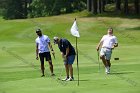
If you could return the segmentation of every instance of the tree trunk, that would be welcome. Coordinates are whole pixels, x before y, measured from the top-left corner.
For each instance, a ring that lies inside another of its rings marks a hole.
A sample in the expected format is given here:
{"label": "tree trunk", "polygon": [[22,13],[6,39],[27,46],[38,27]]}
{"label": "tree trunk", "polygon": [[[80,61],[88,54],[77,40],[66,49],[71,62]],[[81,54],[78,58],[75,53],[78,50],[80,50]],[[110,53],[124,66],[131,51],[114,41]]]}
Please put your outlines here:
{"label": "tree trunk", "polygon": [[27,2],[28,4],[27,0],[25,0],[24,3],[25,4],[24,9],[24,16],[26,19],[28,14],[27,11],[28,11],[27,8]]}
{"label": "tree trunk", "polygon": [[120,11],[121,9],[120,4],[121,6],[121,0],[116,0],[116,11]]}
{"label": "tree trunk", "polygon": [[112,2],[112,0],[106,0],[107,2],[107,4],[111,4]]}
{"label": "tree trunk", "polygon": [[139,4],[139,0],[135,0],[134,2],[135,8],[135,13],[138,14],[139,14],[140,8]]}
{"label": "tree trunk", "polygon": [[102,13],[102,0],[98,0],[98,13]]}
{"label": "tree trunk", "polygon": [[104,13],[105,11],[106,0],[102,0],[102,9]]}
{"label": "tree trunk", "polygon": [[87,0],[87,10],[90,11],[91,11],[91,4],[92,0]]}
{"label": "tree trunk", "polygon": [[97,0],[92,0],[92,5],[91,3],[92,8],[91,6],[92,12],[93,14],[97,14]]}
{"label": "tree trunk", "polygon": [[124,0],[124,12],[127,16],[129,12],[128,7],[128,0]]}

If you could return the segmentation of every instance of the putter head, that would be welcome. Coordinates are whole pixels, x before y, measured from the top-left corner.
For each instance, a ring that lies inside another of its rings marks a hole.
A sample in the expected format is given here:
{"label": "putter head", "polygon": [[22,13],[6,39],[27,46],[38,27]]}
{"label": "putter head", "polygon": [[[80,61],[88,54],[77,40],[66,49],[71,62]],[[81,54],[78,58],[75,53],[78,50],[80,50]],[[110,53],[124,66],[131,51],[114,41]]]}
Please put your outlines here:
{"label": "putter head", "polygon": [[59,80],[61,80],[61,78],[56,78]]}

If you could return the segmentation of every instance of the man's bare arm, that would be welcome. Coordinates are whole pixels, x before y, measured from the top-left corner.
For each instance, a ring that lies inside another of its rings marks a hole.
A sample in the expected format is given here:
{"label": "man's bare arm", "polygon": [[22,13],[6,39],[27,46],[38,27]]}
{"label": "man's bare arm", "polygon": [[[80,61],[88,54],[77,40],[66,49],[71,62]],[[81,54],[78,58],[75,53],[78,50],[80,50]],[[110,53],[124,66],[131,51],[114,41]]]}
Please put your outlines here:
{"label": "man's bare arm", "polygon": [[36,44],[36,58],[38,61],[38,44]]}
{"label": "man's bare arm", "polygon": [[48,43],[53,55],[53,56],[55,60],[55,53],[52,46],[50,42]]}
{"label": "man's bare arm", "polygon": [[100,41],[97,46],[96,49],[98,52],[99,50],[99,49],[103,42],[101,41]]}
{"label": "man's bare arm", "polygon": [[66,48],[66,55],[65,56],[67,57],[69,53],[69,48],[70,47]]}

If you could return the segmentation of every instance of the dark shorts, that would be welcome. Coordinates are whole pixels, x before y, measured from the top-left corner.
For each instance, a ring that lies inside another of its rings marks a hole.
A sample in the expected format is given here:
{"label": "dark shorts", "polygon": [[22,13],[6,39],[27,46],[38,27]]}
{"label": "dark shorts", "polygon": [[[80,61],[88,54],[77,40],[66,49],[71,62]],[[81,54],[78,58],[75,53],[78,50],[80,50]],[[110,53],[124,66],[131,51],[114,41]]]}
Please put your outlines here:
{"label": "dark shorts", "polygon": [[71,55],[67,57],[67,61],[64,62],[64,65],[72,65],[73,64],[75,59],[75,55]]}
{"label": "dark shorts", "polygon": [[40,57],[41,64],[44,64],[44,59],[45,57],[46,61],[50,61],[51,59],[51,57],[50,52],[45,52],[43,53],[39,53],[39,57]]}

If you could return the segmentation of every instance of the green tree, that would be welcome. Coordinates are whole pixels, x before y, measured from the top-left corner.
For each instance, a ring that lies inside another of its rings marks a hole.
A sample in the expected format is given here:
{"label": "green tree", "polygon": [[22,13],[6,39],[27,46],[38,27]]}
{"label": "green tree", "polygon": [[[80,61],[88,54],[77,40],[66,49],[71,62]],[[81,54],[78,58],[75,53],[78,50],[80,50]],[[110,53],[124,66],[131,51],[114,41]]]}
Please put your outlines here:
{"label": "green tree", "polygon": [[80,11],[86,8],[86,0],[33,0],[32,3],[31,3],[29,8],[30,10],[29,16],[32,17],[48,16],[49,15],[58,15],[62,13],[70,13],[74,11]]}
{"label": "green tree", "polygon": [[30,7],[29,7],[31,11],[30,10],[29,16],[32,17],[41,17],[46,15],[46,9],[45,0],[33,0],[31,4],[30,3]]}
{"label": "green tree", "polygon": [[90,11],[91,11],[91,0],[87,0],[87,10]]}
{"label": "green tree", "polygon": [[63,4],[62,0],[54,0],[53,9],[52,14],[54,15],[58,15],[62,12],[61,11]]}
{"label": "green tree", "polygon": [[94,14],[97,14],[97,0],[92,0],[91,5],[92,3],[91,8],[92,11],[90,11]]}
{"label": "green tree", "polygon": [[124,0],[124,12],[127,16],[129,11],[128,8],[128,0]]}
{"label": "green tree", "polygon": [[139,6],[140,1],[138,0],[134,0],[135,9],[135,13],[138,14],[139,14],[140,10],[140,4]]}
{"label": "green tree", "polygon": [[0,0],[0,17],[2,15],[5,8],[6,2],[6,0]]}
{"label": "green tree", "polygon": [[121,5],[120,7],[121,3],[121,0],[116,0],[116,11],[120,11],[121,9]]}
{"label": "green tree", "polygon": [[4,18],[7,19],[16,19],[25,18],[25,16],[23,12],[23,9],[22,0],[7,0],[6,3],[7,1],[6,5],[7,4],[5,8],[4,14]]}

